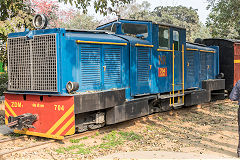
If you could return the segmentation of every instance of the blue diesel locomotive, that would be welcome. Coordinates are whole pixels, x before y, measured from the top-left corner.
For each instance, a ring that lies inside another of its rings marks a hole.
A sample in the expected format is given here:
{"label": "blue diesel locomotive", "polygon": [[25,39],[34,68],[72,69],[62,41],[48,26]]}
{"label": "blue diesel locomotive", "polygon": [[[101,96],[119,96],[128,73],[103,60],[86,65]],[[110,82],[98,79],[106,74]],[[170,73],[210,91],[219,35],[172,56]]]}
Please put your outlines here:
{"label": "blue diesel locomotive", "polygon": [[224,95],[225,80],[216,78],[219,73],[219,51],[217,46],[208,47],[201,45],[186,43],[186,29],[176,26],[148,21],[140,21],[120,19],[100,26],[95,30],[71,30],[59,28],[49,29],[43,29],[9,34],[8,41],[8,92],[5,93],[6,117],[5,122],[17,133],[60,139],[67,135],[101,127],[105,125],[113,124],[161,111],[208,102],[215,96]]}

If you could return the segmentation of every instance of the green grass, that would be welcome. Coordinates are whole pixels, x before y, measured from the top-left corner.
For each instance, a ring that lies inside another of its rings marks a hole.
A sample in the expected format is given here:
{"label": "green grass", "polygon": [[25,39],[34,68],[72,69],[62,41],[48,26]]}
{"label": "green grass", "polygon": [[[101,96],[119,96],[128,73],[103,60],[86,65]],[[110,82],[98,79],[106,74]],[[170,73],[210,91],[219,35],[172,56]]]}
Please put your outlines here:
{"label": "green grass", "polygon": [[[88,147],[83,144],[69,146],[67,147],[62,147],[56,150],[57,153],[65,153],[67,152],[73,154],[88,154],[92,152],[93,150],[98,149],[110,149],[118,146],[124,144],[124,142],[131,141],[135,141],[139,140],[143,138],[142,136],[136,133],[132,132],[127,132],[119,131],[121,132],[113,131],[105,135],[104,136],[102,139],[103,142],[101,144]],[[88,137],[82,137],[84,138],[76,139],[71,139],[70,142],[73,143],[78,143],[82,140],[88,139]]]}
{"label": "green grass", "polygon": [[161,122],[163,119],[163,118],[159,116],[158,118]]}
{"label": "green grass", "polygon": [[134,131],[128,132],[124,132],[120,131],[119,133],[122,137],[123,139],[131,141],[135,140],[139,140],[143,137],[142,136],[133,132]]}
{"label": "green grass", "polygon": [[[74,145],[67,147],[62,147],[56,150],[57,153],[62,153],[69,152],[73,154],[87,154],[91,153],[90,149],[89,147],[85,147],[85,146],[84,144],[80,144],[78,145]],[[73,151],[74,149],[74,153]]]}
{"label": "green grass", "polygon": [[155,128],[152,126],[148,125],[147,124],[146,129],[151,131]]}
{"label": "green grass", "polygon": [[115,140],[117,137],[117,132],[115,131],[113,131],[105,135],[102,139],[103,140],[109,140],[107,141]]}
{"label": "green grass", "polygon": [[70,142],[73,143],[79,143],[80,141],[80,139],[70,139]]}
{"label": "green grass", "polygon": [[98,136],[101,134],[98,132],[96,132],[95,135]]}
{"label": "green grass", "polygon": [[73,143],[78,143],[82,140],[85,140],[89,138],[86,136],[84,137],[83,137],[79,139],[70,139],[70,142]]}
{"label": "green grass", "polygon": [[63,153],[61,154],[65,153],[64,150],[64,148],[62,147],[55,150],[55,151],[60,154]]}

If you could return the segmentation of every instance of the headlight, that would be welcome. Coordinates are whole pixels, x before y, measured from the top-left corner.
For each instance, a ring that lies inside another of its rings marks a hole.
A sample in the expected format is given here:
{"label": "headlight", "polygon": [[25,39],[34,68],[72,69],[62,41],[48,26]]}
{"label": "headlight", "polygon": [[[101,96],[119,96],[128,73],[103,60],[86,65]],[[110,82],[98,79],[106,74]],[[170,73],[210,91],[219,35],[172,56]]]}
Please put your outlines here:
{"label": "headlight", "polygon": [[74,91],[77,91],[79,88],[79,83],[77,82],[73,82],[69,81],[66,86],[66,88],[69,94],[70,93]]}
{"label": "headlight", "polygon": [[36,29],[45,29],[46,28],[48,23],[47,18],[44,14],[39,14],[35,15],[33,20],[33,24]]}

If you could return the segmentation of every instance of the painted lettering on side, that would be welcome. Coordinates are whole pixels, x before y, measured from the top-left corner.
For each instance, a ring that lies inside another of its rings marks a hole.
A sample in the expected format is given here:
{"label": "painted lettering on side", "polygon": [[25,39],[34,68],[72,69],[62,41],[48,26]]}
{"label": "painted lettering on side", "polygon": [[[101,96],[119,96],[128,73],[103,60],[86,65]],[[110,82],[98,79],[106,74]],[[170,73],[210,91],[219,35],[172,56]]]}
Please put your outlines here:
{"label": "painted lettering on side", "polygon": [[166,56],[164,55],[160,56],[159,54],[159,65],[166,65]]}
{"label": "painted lettering on side", "polygon": [[34,103],[33,102],[32,107],[37,108],[44,108],[45,107],[44,104]]}
{"label": "painted lettering on side", "polygon": [[158,68],[158,77],[167,77],[167,68]]}
{"label": "painted lettering on side", "polygon": [[65,109],[64,105],[54,105],[55,111],[64,111],[64,107]]}
{"label": "painted lettering on side", "polygon": [[11,102],[11,107],[14,108],[22,108],[23,106],[24,105],[20,102]]}

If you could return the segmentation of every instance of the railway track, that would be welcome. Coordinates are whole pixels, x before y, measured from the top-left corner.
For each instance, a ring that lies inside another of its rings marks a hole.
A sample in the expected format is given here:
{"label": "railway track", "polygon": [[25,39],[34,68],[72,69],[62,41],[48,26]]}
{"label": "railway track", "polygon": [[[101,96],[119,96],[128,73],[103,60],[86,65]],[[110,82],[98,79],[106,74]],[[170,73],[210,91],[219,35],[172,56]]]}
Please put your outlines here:
{"label": "railway track", "polygon": [[25,136],[18,137],[14,138],[6,138],[0,139],[0,144],[3,143],[13,141],[15,141],[27,138],[26,134]]}
{"label": "railway track", "polygon": [[[39,143],[28,146],[15,149],[8,151],[0,152],[0,159],[4,157],[3,156],[14,153],[26,150],[45,145],[52,143],[61,142],[65,142],[70,139],[75,138],[80,138],[86,136],[91,136],[95,134],[100,131],[103,132],[107,132],[112,130],[112,126],[105,126],[105,127],[97,129],[91,131],[87,131],[82,133],[75,134],[73,135],[67,136],[62,140],[48,139],[48,140],[43,142],[39,142]],[[14,141],[20,140],[28,138],[28,136],[26,135],[23,136],[14,138],[10,138],[0,139],[0,147],[1,145],[1,144],[9,142]],[[142,117],[140,117],[133,120],[133,121],[144,118]],[[155,115],[153,114],[151,115],[147,115],[150,116]]]}
{"label": "railway track", "polygon": [[[80,138],[86,136],[91,136],[95,134],[100,131],[103,132],[107,132],[112,130],[112,126],[106,126],[104,127],[90,131],[88,131],[81,133],[76,134],[68,136],[67,136],[62,140],[49,139],[46,141],[37,143],[37,144],[32,145],[15,149],[8,151],[0,152],[0,159],[4,157],[3,156],[14,153],[26,150],[45,145],[52,143],[60,142],[64,142],[70,139],[75,138]],[[28,138],[28,136],[26,135],[23,136],[14,138],[10,138],[0,139],[0,147],[1,145],[1,144],[9,142],[14,141],[20,140]],[[140,117],[135,119],[134,120],[142,119],[144,117]],[[152,116],[151,115],[147,115],[150,116]],[[151,114],[153,115],[155,114]]]}
{"label": "railway track", "polygon": [[[59,142],[59,140],[49,139],[51,140],[48,140],[44,142],[39,142],[39,143],[28,146],[15,149],[8,151],[0,152],[0,159],[4,157],[3,156],[17,152],[23,151],[29,149],[30,149],[41,146],[46,145],[52,143]],[[80,138],[84,136],[91,136],[95,134],[99,131],[99,129],[95,129],[97,130],[89,131],[85,132],[76,134],[70,136],[66,136],[63,140],[60,141],[63,142],[64,142],[70,139],[75,138]],[[9,142],[23,139],[27,137],[28,136],[21,136],[23,137],[12,138],[14,139],[8,138],[4,139],[0,139],[0,146],[2,143],[6,143]]]}

